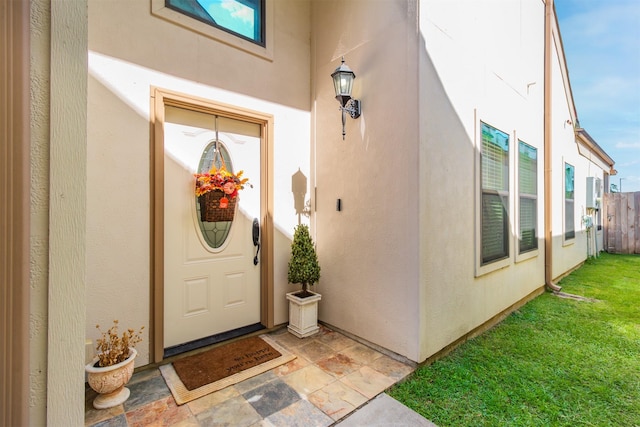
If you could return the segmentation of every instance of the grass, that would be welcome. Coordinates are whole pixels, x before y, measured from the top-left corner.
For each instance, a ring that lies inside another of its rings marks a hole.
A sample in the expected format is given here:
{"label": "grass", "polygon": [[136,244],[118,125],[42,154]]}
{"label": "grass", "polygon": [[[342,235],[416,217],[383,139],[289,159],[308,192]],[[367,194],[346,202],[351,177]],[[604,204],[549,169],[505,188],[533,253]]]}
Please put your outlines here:
{"label": "grass", "polygon": [[561,281],[564,292],[597,299],[595,303],[561,298],[545,293],[518,310],[493,329],[459,347],[446,357],[419,369],[405,381],[390,390],[390,395],[441,427],[465,426],[640,426],[640,256],[603,254],[600,258],[588,260],[583,266]]}

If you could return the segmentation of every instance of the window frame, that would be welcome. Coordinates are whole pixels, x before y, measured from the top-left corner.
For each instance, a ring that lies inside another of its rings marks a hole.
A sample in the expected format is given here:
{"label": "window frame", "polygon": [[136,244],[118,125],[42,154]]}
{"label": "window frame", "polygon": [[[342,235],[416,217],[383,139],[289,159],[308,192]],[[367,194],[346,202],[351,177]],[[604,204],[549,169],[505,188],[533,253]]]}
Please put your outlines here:
{"label": "window frame", "polygon": [[[242,38],[258,45],[264,47],[266,41],[264,27],[265,9],[264,0],[249,0],[250,2],[254,2],[257,10],[257,14],[259,25],[258,30],[253,32],[259,33],[258,39],[252,38],[239,33],[231,28],[198,16],[189,12],[189,11],[182,9],[177,4],[171,4],[172,1],[178,1],[176,0],[165,0],[165,6],[180,13],[182,13],[206,24],[230,33],[235,36]],[[201,6],[199,0],[194,0]],[[238,1],[244,4],[247,0],[242,1]]]}
{"label": "window frame", "polygon": [[[516,182],[517,194],[516,207],[517,235],[515,236],[516,244],[516,262],[523,261],[537,256],[539,252],[539,232],[540,228],[539,213],[539,181],[538,148],[518,138],[518,152],[516,156]],[[529,200],[535,200],[534,221],[535,247],[521,250],[522,226],[522,222],[521,218],[522,212],[522,201],[523,197]],[[535,166],[535,175],[533,179],[535,187],[535,193],[526,193],[522,191],[522,184],[521,180],[523,172],[520,152],[522,144],[530,149],[535,150],[536,155]]]}
{"label": "window frame", "polygon": [[[475,276],[477,277],[507,267],[511,264],[514,251],[513,238],[513,199],[512,195],[513,183],[513,151],[512,142],[514,138],[514,132],[506,132],[484,120],[476,120],[476,127],[476,174],[476,254],[475,259],[476,269]],[[506,189],[500,190],[484,189],[483,184],[482,166],[483,158],[483,138],[482,134],[483,126],[487,126],[507,136],[507,149],[506,160],[507,176],[505,180],[507,185]],[[499,258],[483,261],[483,202],[485,194],[498,195],[506,201],[503,205],[506,216],[504,220],[505,243],[506,254]]]}
{"label": "window frame", "polygon": [[[565,160],[563,163],[564,167],[563,168],[563,244],[574,244],[576,237],[575,205],[575,166],[574,166]],[[571,188],[572,198],[567,198],[567,176],[568,166],[572,172],[572,190]],[[567,215],[569,213],[567,208],[569,200],[571,203],[572,230],[568,230]],[[568,236],[569,232],[573,235]]]}
{"label": "window frame", "polygon": [[275,0],[264,0],[264,19],[262,31],[264,35],[264,44],[260,45],[249,39],[234,32],[214,26],[199,19],[178,11],[166,5],[166,0],[151,0],[151,11],[153,15],[212,39],[256,56],[270,61],[274,61],[274,32]]}

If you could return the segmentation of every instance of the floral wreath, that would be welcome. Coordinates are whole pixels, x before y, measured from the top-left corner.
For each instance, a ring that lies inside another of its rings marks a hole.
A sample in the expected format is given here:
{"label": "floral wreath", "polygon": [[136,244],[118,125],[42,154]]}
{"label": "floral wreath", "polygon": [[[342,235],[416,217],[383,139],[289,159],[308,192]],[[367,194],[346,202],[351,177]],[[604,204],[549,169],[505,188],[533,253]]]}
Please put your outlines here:
{"label": "floral wreath", "polygon": [[248,182],[248,178],[242,178],[243,172],[242,170],[235,174],[227,170],[224,164],[220,168],[216,168],[215,164],[210,171],[206,173],[200,173],[194,174],[196,179],[195,184],[195,195],[199,197],[209,192],[217,190],[222,191],[232,199],[237,197],[239,190],[244,189],[245,184]]}

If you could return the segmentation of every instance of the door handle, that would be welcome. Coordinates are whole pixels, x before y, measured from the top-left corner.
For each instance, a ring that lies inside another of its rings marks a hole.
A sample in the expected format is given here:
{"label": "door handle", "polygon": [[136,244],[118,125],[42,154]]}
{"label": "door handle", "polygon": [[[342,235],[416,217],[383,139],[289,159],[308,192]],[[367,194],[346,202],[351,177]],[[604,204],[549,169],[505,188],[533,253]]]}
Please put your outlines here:
{"label": "door handle", "polygon": [[252,228],[252,233],[253,243],[256,248],[256,253],[253,261],[254,265],[258,265],[259,261],[258,255],[260,250],[260,226],[258,218],[254,218]]}

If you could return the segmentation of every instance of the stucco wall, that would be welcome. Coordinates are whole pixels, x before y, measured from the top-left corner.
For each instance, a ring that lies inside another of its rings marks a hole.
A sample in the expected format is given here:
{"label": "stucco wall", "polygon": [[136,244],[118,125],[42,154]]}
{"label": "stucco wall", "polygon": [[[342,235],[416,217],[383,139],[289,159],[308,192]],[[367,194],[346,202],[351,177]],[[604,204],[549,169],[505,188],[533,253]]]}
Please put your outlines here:
{"label": "stucco wall", "polygon": [[[417,193],[418,189],[417,58],[416,8],[412,1],[315,1],[312,6],[312,56],[314,115],[313,164],[315,168],[314,181],[317,191],[315,219],[316,239],[322,276],[316,288],[323,296],[319,306],[319,319],[367,340],[415,360],[417,356],[417,324],[418,208]],[[353,96],[362,101],[362,116],[355,120],[347,117],[346,140],[341,139],[341,118],[330,75],[339,64],[342,56],[356,74]],[[341,198],[342,210],[336,211],[336,200]]]}
{"label": "stucco wall", "polygon": [[[299,169],[309,177],[310,102],[309,63],[309,2],[274,1],[275,32],[267,42],[274,45],[272,60],[253,55],[152,15],[148,1],[112,1],[90,0],[89,5],[89,52],[87,224],[87,337],[96,339],[95,324],[108,325],[117,317],[123,325],[134,327],[145,326],[148,335],[150,313],[150,139],[149,110],[151,85],[274,115],[274,185],[275,263],[274,268],[275,324],[287,322],[288,310],[284,294],[293,288],[286,282],[286,266],[293,227],[297,223],[291,190],[291,176]],[[137,364],[143,366],[149,359],[149,336],[145,335]]]}
{"label": "stucco wall", "polygon": [[[553,257],[552,277],[556,278],[575,267],[585,260],[587,256],[587,241],[585,227],[581,219],[586,213],[585,209],[586,197],[586,178],[595,167],[585,158],[579,154],[575,136],[573,118],[571,112],[572,105],[564,90],[565,84],[561,68],[562,64],[556,44],[554,44],[552,55],[552,125],[553,159],[551,168],[552,180],[552,201],[554,212],[552,226],[553,245],[552,249]],[[564,239],[565,227],[565,163],[571,164],[574,168],[575,173],[574,180],[574,219],[575,239]]]}
{"label": "stucco wall", "polygon": [[[32,185],[31,196],[31,216],[30,225],[31,245],[30,282],[30,382],[29,417],[31,425],[46,425],[47,335],[48,258],[49,232],[49,185]],[[49,176],[49,146],[50,52],[50,5],[48,1],[31,1],[31,95],[32,99],[31,110],[31,163],[32,183],[42,183],[42,175]]]}
{"label": "stucco wall", "polygon": [[[465,2],[463,14],[459,2],[420,0],[420,33],[422,45],[420,51],[420,183],[421,240],[420,261],[420,361],[425,359],[542,286],[544,281],[543,206],[543,27],[544,5],[538,0],[515,2]],[[500,263],[503,268],[479,267],[479,180],[480,120],[510,135],[509,187],[510,191],[510,254],[508,259]],[[517,224],[516,161],[519,139],[538,149],[538,250],[525,257],[516,255]]]}

